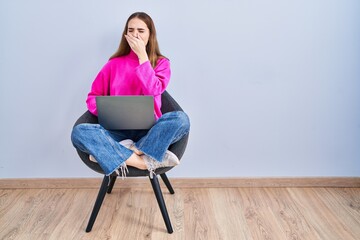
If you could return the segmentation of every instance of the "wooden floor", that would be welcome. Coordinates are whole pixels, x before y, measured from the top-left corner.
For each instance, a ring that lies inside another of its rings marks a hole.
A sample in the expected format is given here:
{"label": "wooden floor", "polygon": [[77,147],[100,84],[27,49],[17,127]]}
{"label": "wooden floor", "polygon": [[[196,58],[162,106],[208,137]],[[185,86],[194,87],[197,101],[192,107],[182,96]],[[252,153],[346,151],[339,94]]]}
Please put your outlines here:
{"label": "wooden floor", "polygon": [[272,239],[276,240],[317,239],[326,240],[337,239],[360,239],[360,188],[259,188],[255,187],[245,188],[175,188],[175,194],[171,195],[163,188],[163,192],[174,230],[174,234],[168,234],[155,198],[150,185],[143,188],[115,188],[111,194],[107,194],[92,231],[85,234],[85,228],[92,208],[97,195],[97,189],[0,189],[0,239],[123,239],[127,240],[142,239],[152,239],[156,240],[167,239],[209,240],[214,239]]}

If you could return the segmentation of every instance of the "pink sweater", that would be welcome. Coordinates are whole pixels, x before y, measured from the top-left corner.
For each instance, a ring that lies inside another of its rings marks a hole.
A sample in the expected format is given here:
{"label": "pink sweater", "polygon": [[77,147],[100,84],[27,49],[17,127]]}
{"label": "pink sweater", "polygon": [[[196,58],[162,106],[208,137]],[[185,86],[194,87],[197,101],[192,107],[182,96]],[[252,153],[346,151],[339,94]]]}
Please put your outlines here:
{"label": "pink sweater", "polygon": [[156,119],[160,118],[162,114],[160,109],[161,107],[161,95],[165,90],[169,82],[171,73],[170,68],[170,63],[168,59],[164,58],[159,59],[155,68],[152,67],[150,62],[148,61],[140,65],[137,55],[132,50],[128,55],[112,59],[107,62],[96,77],[86,100],[87,106],[90,112],[97,115],[97,111],[95,97],[102,95],[150,95],[154,96],[154,112]]}

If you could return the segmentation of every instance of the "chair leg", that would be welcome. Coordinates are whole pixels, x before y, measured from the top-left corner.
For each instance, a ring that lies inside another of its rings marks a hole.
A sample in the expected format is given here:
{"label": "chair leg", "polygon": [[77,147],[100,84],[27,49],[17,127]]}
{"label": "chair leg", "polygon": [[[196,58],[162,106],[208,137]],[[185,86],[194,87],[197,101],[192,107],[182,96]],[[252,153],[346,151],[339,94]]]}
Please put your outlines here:
{"label": "chair leg", "polygon": [[108,187],[107,192],[109,195],[111,193],[114,185],[117,178],[117,176],[111,176],[110,182]]}
{"label": "chair leg", "polygon": [[160,174],[160,175],[163,181],[168,189],[170,193],[170,194],[174,194],[175,193],[169,180],[166,174],[164,173]]}
{"label": "chair leg", "polygon": [[165,223],[168,233],[173,233],[173,231],[169,216],[167,211],[165,203],[161,190],[157,176],[156,175],[152,178],[149,177],[152,187],[156,196],[158,203],[159,206]]}
{"label": "chair leg", "polygon": [[92,229],[93,225],[95,221],[101,206],[107,191],[109,183],[109,177],[105,175],[102,182],[97,198],[87,226],[86,231],[86,232],[90,232]]}

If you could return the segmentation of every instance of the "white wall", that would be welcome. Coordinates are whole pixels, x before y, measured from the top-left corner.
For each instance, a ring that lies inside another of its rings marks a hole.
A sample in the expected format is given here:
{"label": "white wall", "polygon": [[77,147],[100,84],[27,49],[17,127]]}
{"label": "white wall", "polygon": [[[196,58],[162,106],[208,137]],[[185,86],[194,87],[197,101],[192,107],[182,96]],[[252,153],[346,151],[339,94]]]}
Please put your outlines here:
{"label": "white wall", "polygon": [[190,141],[181,165],[168,173],[175,177],[319,176],[360,176],[360,2],[356,0],[307,0],[303,1],[265,0],[134,1],[90,1],[0,0],[0,168],[0,178],[75,177],[100,176],[86,167],[78,157],[70,142],[70,134],[74,121],[86,110],[85,99],[94,77],[109,57],[117,48],[124,24],[128,16],[135,11],[145,11],[152,16],[157,27],[160,46],[163,53],[171,59],[173,76],[168,90],[178,101],[190,116],[192,125]]}

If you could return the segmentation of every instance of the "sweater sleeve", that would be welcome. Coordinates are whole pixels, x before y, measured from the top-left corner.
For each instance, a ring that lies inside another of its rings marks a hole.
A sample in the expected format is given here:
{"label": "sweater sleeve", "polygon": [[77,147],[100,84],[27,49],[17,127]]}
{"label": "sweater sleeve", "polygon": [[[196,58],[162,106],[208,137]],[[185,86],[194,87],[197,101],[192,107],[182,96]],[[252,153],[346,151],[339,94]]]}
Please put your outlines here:
{"label": "sweater sleeve", "polygon": [[143,94],[148,95],[154,95],[154,96],[162,94],[165,90],[170,80],[171,73],[170,66],[170,61],[165,58],[160,58],[155,68],[152,67],[149,61],[146,62],[138,66],[135,71],[143,90]]}
{"label": "sweater sleeve", "polygon": [[96,77],[92,84],[90,92],[88,94],[87,99],[86,101],[88,110],[93,114],[97,116],[96,97],[97,96],[102,96],[109,95],[109,75],[110,77],[108,64],[106,64],[101,70]]}

